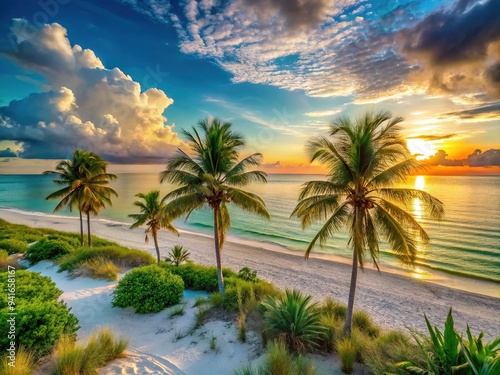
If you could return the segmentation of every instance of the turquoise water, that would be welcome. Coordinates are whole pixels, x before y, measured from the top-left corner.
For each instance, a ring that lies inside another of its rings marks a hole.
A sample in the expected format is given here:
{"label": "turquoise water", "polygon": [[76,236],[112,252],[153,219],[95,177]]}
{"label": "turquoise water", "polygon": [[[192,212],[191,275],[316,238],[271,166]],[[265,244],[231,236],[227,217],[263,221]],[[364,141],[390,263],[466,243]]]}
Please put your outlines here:
{"label": "turquoise water", "polygon": [[[444,219],[439,222],[422,217],[418,200],[410,208],[431,236],[431,242],[420,248],[418,259],[419,268],[423,270],[433,269],[500,282],[500,177],[485,177],[417,176],[409,179],[408,185],[425,190],[444,202],[446,214]],[[316,232],[318,225],[303,231],[298,220],[288,218],[295,205],[301,184],[310,179],[321,179],[321,176],[299,175],[270,175],[268,184],[254,184],[247,189],[263,197],[271,216],[270,222],[232,208],[231,213],[231,235],[244,239],[271,243],[302,252]],[[51,181],[53,177],[40,175],[0,175],[0,206],[52,214],[56,201],[45,201],[44,197],[54,191],[56,187]],[[160,185],[158,174],[118,174],[119,179],[111,184],[119,194],[112,207],[104,209],[98,217],[123,222],[130,222],[127,214],[134,213],[133,201],[135,193],[158,189],[164,194],[171,190],[172,186]],[[192,213],[188,221],[177,220],[175,224],[180,228],[203,233],[211,233],[212,214],[208,209]],[[346,257],[350,256],[346,233],[340,233],[326,246],[315,251]],[[381,262],[395,266],[395,261],[386,245],[381,245]],[[77,215],[77,212],[60,211],[64,215]]]}

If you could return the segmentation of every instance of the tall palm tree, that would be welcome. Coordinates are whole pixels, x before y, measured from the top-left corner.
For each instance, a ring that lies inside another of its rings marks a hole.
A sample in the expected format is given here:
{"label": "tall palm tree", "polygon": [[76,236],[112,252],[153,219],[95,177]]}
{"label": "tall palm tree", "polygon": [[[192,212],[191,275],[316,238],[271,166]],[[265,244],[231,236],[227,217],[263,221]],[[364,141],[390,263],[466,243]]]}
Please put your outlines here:
{"label": "tall palm tree", "polygon": [[157,262],[160,263],[160,253],[158,241],[158,231],[163,228],[174,233],[178,234],[178,231],[172,225],[165,202],[165,198],[159,200],[159,190],[154,190],[144,194],[140,193],[135,196],[143,200],[138,200],[132,203],[140,209],[140,214],[132,214],[127,215],[135,220],[135,221],[130,228],[136,228],[142,225],[146,224],[145,237],[145,241],[147,244],[149,240],[148,235],[150,232],[153,238],[157,255]]}
{"label": "tall palm tree", "polygon": [[189,216],[192,211],[208,205],[213,212],[215,253],[218,272],[219,293],[223,294],[224,290],[221,261],[221,253],[227,232],[230,227],[230,215],[227,207],[229,203],[248,211],[269,219],[269,215],[264,202],[261,198],[240,188],[254,181],[267,182],[265,172],[255,170],[246,171],[247,167],[260,165],[261,154],[256,153],[239,160],[239,149],[245,145],[243,137],[239,134],[232,131],[230,123],[222,123],[214,118],[210,123],[206,120],[200,122],[197,130],[194,126],[191,132],[183,131],[184,136],[188,139],[193,156],[179,149],[176,155],[170,159],[165,170],[161,174],[161,180],[180,185],[178,188],[167,194],[166,198],[173,200],[168,204],[174,217],[185,215]]}
{"label": "tall palm tree", "polygon": [[70,160],[61,161],[56,167],[55,171],[46,171],[42,174],[56,174],[59,178],[53,181],[59,185],[66,185],[65,187],[47,196],[46,199],[61,199],[53,212],[57,211],[66,205],[71,210],[75,207],[78,209],[80,218],[80,241],[83,246],[83,220],[82,213],[87,214],[88,238],[89,246],[91,246],[90,223],[90,213],[97,214],[101,208],[107,204],[111,204],[110,194],[117,195],[114,190],[106,186],[111,179],[116,179],[115,175],[106,173],[107,162],[95,153],[82,150],[75,150]]}
{"label": "tall palm tree", "polygon": [[312,161],[317,161],[328,168],[327,181],[317,180],[306,182],[301,190],[299,201],[292,214],[301,219],[302,227],[306,228],[313,222],[325,222],[321,228],[311,241],[305,253],[306,260],[318,240],[322,246],[341,229],[347,229],[353,252],[352,271],[347,313],[344,330],[348,335],[351,329],[358,265],[363,269],[365,258],[370,256],[378,270],[379,240],[384,238],[399,261],[410,266],[416,260],[418,240],[425,242],[430,240],[426,232],[411,214],[404,209],[415,199],[421,200],[426,210],[432,217],[439,218],[444,214],[443,203],[424,191],[406,188],[393,188],[395,184],[402,183],[411,172],[418,170],[422,167],[411,155],[399,133],[401,118],[393,118],[389,112],[381,112],[376,114],[368,113],[353,122],[348,118],[342,117],[333,122],[330,129],[330,138],[323,136],[311,139],[306,147]]}

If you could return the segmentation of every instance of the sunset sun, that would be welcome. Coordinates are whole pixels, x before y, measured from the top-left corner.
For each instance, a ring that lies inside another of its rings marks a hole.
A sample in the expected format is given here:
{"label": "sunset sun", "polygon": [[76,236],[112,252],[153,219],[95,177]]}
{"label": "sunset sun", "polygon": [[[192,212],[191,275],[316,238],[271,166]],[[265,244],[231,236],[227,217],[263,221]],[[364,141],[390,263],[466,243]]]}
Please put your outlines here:
{"label": "sunset sun", "polygon": [[418,138],[416,139],[407,139],[407,145],[412,155],[417,155],[416,160],[423,160],[428,158],[436,153],[437,151],[430,143]]}

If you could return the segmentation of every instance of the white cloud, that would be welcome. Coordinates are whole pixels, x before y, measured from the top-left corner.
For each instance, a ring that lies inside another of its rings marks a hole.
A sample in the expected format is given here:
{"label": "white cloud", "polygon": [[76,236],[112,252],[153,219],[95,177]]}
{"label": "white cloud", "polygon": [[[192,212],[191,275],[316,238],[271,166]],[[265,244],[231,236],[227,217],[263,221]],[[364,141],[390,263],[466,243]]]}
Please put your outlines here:
{"label": "white cloud", "polygon": [[150,162],[169,156],[181,143],[173,129],[173,125],[167,125],[163,112],[174,102],[163,91],[155,88],[141,91],[141,86],[118,68],[106,69],[92,50],[84,49],[78,45],[71,46],[64,27],[58,24],[44,25],[36,33],[26,34],[27,21],[18,19],[13,22],[12,30],[18,42],[13,51],[7,52],[6,56],[24,67],[36,70],[45,77],[48,91],[32,94],[22,100],[15,100],[0,109],[0,138],[22,142],[24,151],[20,155],[26,157],[66,157],[76,146],[91,149],[115,161],[132,162]]}
{"label": "white cloud", "polygon": [[309,117],[316,117],[333,116],[341,112],[343,110],[339,109],[335,109],[333,110],[315,111],[306,113],[305,115]]}

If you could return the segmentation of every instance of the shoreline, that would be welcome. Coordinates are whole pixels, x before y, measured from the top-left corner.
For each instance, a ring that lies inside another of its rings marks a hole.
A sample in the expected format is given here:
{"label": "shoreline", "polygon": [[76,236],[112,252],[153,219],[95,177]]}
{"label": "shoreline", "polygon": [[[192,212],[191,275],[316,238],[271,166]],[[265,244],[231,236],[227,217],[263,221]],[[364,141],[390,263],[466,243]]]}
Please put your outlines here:
{"label": "shoreline", "polygon": [[[429,265],[415,264],[417,265],[413,268],[383,263],[379,264],[381,273],[386,273],[404,276],[445,287],[495,298],[500,298],[500,283],[486,277],[457,273],[457,272],[438,269]],[[264,241],[251,240],[239,237],[233,234],[229,233],[226,240],[226,244],[231,243],[236,245],[240,245],[259,248],[268,251],[277,252],[294,256],[303,257],[303,252],[291,249],[279,244],[264,240]],[[21,215],[30,215],[43,218],[78,220],[78,216],[51,214],[35,211],[28,211],[21,209],[0,206],[0,212],[12,212]],[[352,262],[350,258],[316,251],[311,253],[310,258],[318,259],[352,266]],[[102,223],[109,227],[119,226],[124,227],[128,227],[131,223],[104,218],[93,218],[91,223]],[[212,239],[212,235],[200,232],[178,228],[179,233],[186,235]],[[370,263],[365,266],[365,270],[370,269],[376,270],[376,268]],[[78,231],[69,229],[68,231]]]}
{"label": "shoreline", "polygon": [[[441,328],[451,305],[453,309],[457,330],[464,333],[467,322],[476,335],[484,329],[487,337],[495,337],[500,335],[500,317],[498,313],[500,306],[500,298],[460,290],[440,285],[436,282],[423,281],[398,272],[391,272],[385,265],[381,273],[368,267],[359,273],[356,293],[355,308],[367,311],[377,324],[387,329],[396,329],[409,332],[405,329],[411,327],[426,332],[426,327],[423,315],[427,315],[433,325]],[[259,277],[269,281],[281,288],[294,288],[299,289],[319,300],[331,297],[345,304],[349,291],[351,267],[350,263],[336,261],[327,256],[315,253],[308,261],[304,260],[302,254],[284,249],[278,250],[265,248],[260,244],[245,244],[229,238],[222,253],[223,266],[237,270],[245,266],[257,270]],[[215,265],[215,258],[211,236],[182,231],[180,237],[164,231],[159,233],[162,257],[176,244],[182,245],[191,252],[191,259],[200,264]],[[124,245],[154,253],[153,247],[144,243],[144,231],[140,228],[130,230],[127,224],[104,219],[91,221],[93,234]],[[35,227],[42,227],[74,232],[78,231],[77,217],[71,217],[30,213],[22,210],[0,209],[0,217],[10,222]],[[500,285],[478,281],[478,285],[491,284],[494,291],[500,294]]]}

